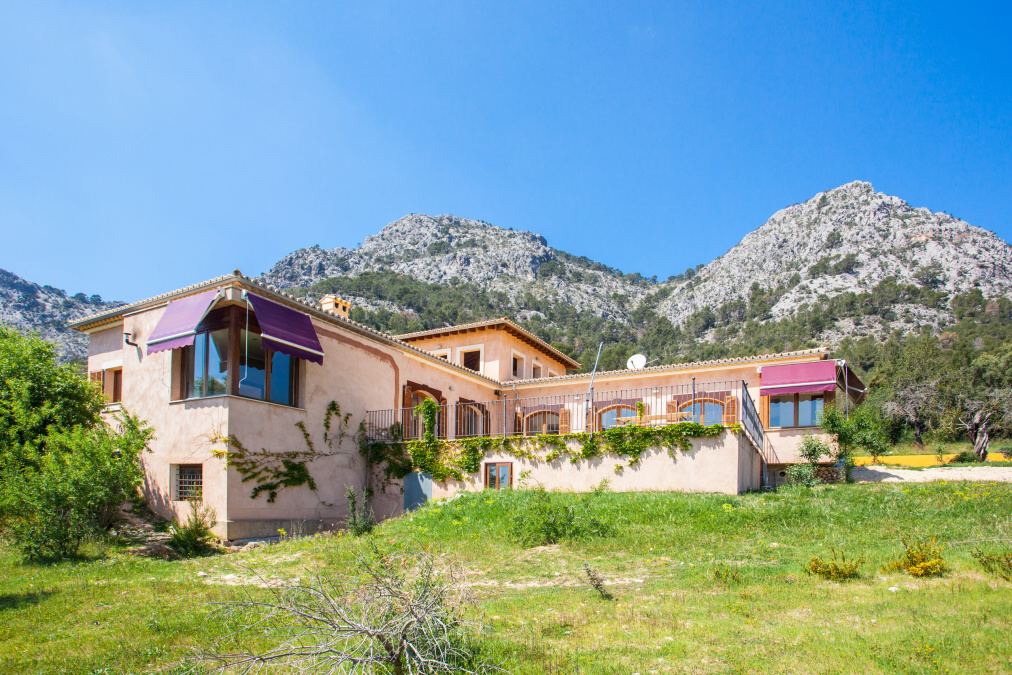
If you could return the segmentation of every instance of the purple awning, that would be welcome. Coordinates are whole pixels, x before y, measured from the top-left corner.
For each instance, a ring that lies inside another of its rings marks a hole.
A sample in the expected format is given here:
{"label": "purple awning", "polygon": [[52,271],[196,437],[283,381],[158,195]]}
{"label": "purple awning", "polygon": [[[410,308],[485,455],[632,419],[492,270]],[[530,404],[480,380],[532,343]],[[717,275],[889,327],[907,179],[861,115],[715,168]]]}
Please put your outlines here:
{"label": "purple awning", "polygon": [[822,360],[820,361],[763,367],[760,376],[760,394],[766,396],[783,394],[804,393],[821,393],[834,391],[837,386],[837,365],[835,360]]}
{"label": "purple awning", "polygon": [[295,357],[322,364],[324,353],[312,322],[308,315],[248,292],[247,297],[252,307],[261,330],[264,345],[273,350]]}
{"label": "purple awning", "polygon": [[189,346],[193,345],[196,328],[210,310],[219,296],[219,290],[212,290],[169,302],[161,318],[147,341],[147,354]]}

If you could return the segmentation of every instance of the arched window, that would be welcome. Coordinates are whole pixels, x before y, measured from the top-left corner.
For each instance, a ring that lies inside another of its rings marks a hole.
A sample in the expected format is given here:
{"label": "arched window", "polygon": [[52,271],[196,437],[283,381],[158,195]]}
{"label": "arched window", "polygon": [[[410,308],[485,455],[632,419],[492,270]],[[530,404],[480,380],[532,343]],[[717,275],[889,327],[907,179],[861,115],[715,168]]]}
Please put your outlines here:
{"label": "arched window", "polygon": [[481,436],[486,434],[486,416],[480,405],[473,403],[461,403],[457,409],[458,419],[457,423],[458,429],[457,436]]}
{"label": "arched window", "polygon": [[599,429],[608,429],[617,426],[619,418],[631,418],[637,416],[637,411],[633,406],[622,404],[607,407],[598,412]]}
{"label": "arched window", "polygon": [[549,411],[540,411],[529,414],[525,419],[524,435],[551,434],[559,434],[560,413]]}
{"label": "arched window", "polygon": [[691,414],[690,421],[705,425],[723,424],[724,412],[724,405],[718,401],[706,400],[696,400],[695,403],[689,402],[683,405],[680,409]]}
{"label": "arched window", "polygon": [[[436,398],[429,393],[424,391],[414,391],[411,395],[411,404],[409,412],[409,423],[406,436],[408,438],[421,438],[424,433],[424,421],[421,416],[415,413],[416,406],[425,400],[430,399],[440,403]],[[442,437],[441,431],[442,431],[443,416],[442,412],[436,415],[434,431],[437,437]]]}

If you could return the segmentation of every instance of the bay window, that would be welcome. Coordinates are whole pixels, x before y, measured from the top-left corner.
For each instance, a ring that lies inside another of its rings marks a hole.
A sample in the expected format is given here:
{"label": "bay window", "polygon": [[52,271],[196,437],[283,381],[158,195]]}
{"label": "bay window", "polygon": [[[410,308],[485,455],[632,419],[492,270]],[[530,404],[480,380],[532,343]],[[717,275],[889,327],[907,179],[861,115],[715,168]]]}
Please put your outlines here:
{"label": "bay window", "polygon": [[266,348],[254,316],[247,321],[244,310],[236,307],[226,307],[211,313],[200,325],[192,346],[179,349],[179,375],[182,385],[177,391],[181,398],[200,398],[233,394],[243,397],[291,406],[297,406],[298,360],[288,355]]}

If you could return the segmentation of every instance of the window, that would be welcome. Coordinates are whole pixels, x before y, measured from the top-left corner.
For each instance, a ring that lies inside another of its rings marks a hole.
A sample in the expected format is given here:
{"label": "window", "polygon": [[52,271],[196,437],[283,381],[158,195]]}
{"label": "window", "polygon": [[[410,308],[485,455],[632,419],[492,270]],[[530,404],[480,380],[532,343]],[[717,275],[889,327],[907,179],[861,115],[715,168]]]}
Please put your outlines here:
{"label": "window", "polygon": [[295,405],[297,364],[291,356],[264,348],[261,335],[251,331],[241,330],[239,348],[239,375],[238,394],[245,397],[268,401],[285,405]]}
{"label": "window", "polygon": [[542,411],[529,414],[525,421],[525,435],[550,434],[558,434],[560,417],[559,413],[550,411]]}
{"label": "window", "polygon": [[600,429],[608,429],[619,425],[618,419],[622,418],[637,417],[637,412],[634,407],[625,405],[616,405],[602,410],[599,414],[599,419]]}
{"label": "window", "polygon": [[486,414],[483,406],[470,402],[459,402],[457,410],[457,436],[479,436],[486,434]]}
{"label": "window", "polygon": [[183,501],[202,498],[202,464],[173,465],[174,479],[174,500],[179,501]]}
{"label": "window", "polygon": [[524,357],[514,354],[512,358],[512,375],[514,378],[521,379],[524,377]]}
{"label": "window", "polygon": [[440,349],[438,350],[433,350],[432,354],[437,357],[446,361],[450,361],[450,349]]}
{"label": "window", "polygon": [[197,333],[193,347],[184,348],[184,371],[186,375],[187,387],[184,394],[188,398],[196,398],[220,395],[228,393],[228,374],[229,330],[226,328]]}
{"label": "window", "polygon": [[802,427],[809,426],[817,426],[821,421],[824,403],[824,398],[820,395],[814,395],[804,394],[798,396],[798,416],[797,425]]}
{"label": "window", "polygon": [[118,403],[122,401],[122,367],[116,367],[103,370],[95,371],[89,373],[89,380],[98,385],[105,399],[106,403]]}
{"label": "window", "polygon": [[723,423],[724,407],[720,402],[701,400],[694,403],[690,402],[683,406],[681,410],[690,412],[691,420],[696,423],[709,426]]}
{"label": "window", "polygon": [[542,367],[537,363],[532,364],[532,377],[537,379],[542,377]]}
{"label": "window", "polygon": [[770,428],[810,427],[820,425],[824,406],[824,397],[820,394],[788,394],[770,397],[769,403],[770,407],[769,424]]}
{"label": "window", "polygon": [[485,487],[491,489],[507,489],[511,487],[512,483],[512,463],[486,463],[484,472],[485,480]]}
{"label": "window", "polygon": [[480,371],[481,367],[481,352],[477,350],[463,352],[461,356],[463,368],[464,367],[474,371]]}

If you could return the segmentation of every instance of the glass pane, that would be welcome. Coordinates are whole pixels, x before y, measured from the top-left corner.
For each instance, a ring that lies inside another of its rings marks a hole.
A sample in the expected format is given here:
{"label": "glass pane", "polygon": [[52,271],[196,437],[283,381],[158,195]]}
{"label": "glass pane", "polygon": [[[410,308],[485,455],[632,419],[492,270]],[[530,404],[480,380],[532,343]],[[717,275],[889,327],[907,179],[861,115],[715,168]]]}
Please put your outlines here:
{"label": "glass pane", "polygon": [[770,427],[790,427],[794,426],[794,398],[792,394],[786,396],[772,397],[770,401]]}
{"label": "glass pane", "polygon": [[228,354],[229,332],[227,328],[209,332],[208,347],[208,362],[206,378],[206,388],[205,395],[209,396],[213,395],[224,394],[228,392]]}
{"label": "glass pane", "polygon": [[244,330],[240,330],[239,357],[240,372],[239,395],[264,400],[266,391],[266,356],[261,335]]}
{"label": "glass pane", "polygon": [[503,464],[498,466],[498,488],[504,488],[509,486],[509,465]]}
{"label": "glass pane", "polygon": [[271,352],[270,401],[287,405],[296,405],[295,394],[295,372],[296,364],[291,356],[277,352]]}
{"label": "glass pane", "polygon": [[495,478],[496,480],[496,470],[495,465],[487,465],[487,481],[488,487],[492,488],[496,488]]}
{"label": "glass pane", "polygon": [[189,365],[191,369],[189,381],[190,383],[190,389],[187,393],[187,398],[199,397],[203,396],[206,372],[206,351],[207,333],[202,333],[195,336],[194,346],[190,354],[191,358]]}
{"label": "glass pane", "polygon": [[798,421],[799,426],[817,426],[821,421],[824,402],[822,396],[804,395],[799,396]]}
{"label": "glass pane", "polygon": [[708,425],[721,424],[723,421],[723,407],[721,404],[713,402],[706,402],[704,405],[703,414],[704,424]]}

